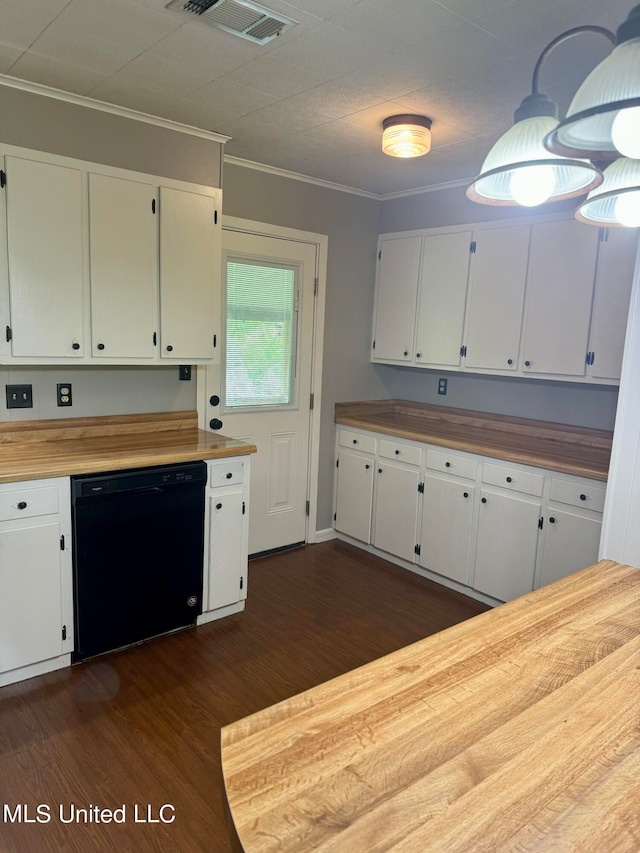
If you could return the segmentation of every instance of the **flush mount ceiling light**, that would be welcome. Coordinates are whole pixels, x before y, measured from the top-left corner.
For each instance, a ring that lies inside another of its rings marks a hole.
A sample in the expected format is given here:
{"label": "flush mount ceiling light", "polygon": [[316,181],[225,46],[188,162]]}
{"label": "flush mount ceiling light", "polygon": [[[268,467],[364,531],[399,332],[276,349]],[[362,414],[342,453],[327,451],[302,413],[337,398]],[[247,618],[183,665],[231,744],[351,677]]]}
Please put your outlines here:
{"label": "flush mount ceiling light", "polygon": [[604,172],[604,180],[601,186],[591,192],[575,213],[575,218],[584,223],[604,227],[614,226],[640,227],[640,159],[619,158],[607,167]]}
{"label": "flush mount ceiling light", "polygon": [[480,174],[467,189],[467,198],[481,204],[536,206],[545,202],[556,201],[580,195],[598,186],[602,181],[602,174],[598,168],[586,160],[562,156],[548,151],[542,142],[558,125],[558,106],[539,90],[539,74],[544,59],[557,45],[580,32],[598,32],[613,40],[614,35],[602,27],[584,26],[570,30],[554,39],[542,52],[534,69],[532,81],[532,93],[524,99],[514,115],[514,125],[496,142],[483,163]]}
{"label": "flush mount ceiling light", "polygon": [[565,118],[545,139],[545,144],[549,150],[562,155],[599,158],[618,152],[625,157],[640,158],[640,5],[637,5],[618,29],[614,40],[615,48],[588,76],[575,94]]}
{"label": "flush mount ceiling light", "polygon": [[432,120],[424,116],[403,114],[387,117],[383,122],[382,150],[386,155],[403,158],[412,158],[422,156],[428,153],[431,147],[431,132]]}

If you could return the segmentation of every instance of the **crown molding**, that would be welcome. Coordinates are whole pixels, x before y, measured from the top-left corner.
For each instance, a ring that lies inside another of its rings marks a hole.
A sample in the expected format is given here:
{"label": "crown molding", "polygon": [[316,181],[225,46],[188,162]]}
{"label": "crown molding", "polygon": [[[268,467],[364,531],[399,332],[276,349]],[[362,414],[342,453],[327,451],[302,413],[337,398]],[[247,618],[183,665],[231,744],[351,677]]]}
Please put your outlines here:
{"label": "crown molding", "polygon": [[43,85],[0,74],[0,85],[91,109],[186,134],[223,144],[227,142],[231,137],[139,111],[129,108],[119,106],[85,96],[71,93]]}
{"label": "crown molding", "polygon": [[472,182],[473,178],[466,178],[453,181],[439,183],[416,188],[383,194],[379,197],[383,200],[388,200],[407,197],[427,193],[441,191],[449,189],[468,186]]}

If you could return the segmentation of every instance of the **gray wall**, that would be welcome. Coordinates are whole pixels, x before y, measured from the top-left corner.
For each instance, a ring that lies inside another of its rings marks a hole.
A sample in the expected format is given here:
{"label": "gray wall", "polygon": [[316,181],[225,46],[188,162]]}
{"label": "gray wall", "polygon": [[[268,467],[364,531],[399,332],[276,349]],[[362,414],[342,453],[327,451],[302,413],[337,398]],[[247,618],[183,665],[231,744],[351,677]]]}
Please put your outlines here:
{"label": "gray wall", "polygon": [[334,405],[336,401],[382,398],[389,395],[369,360],[374,291],[377,236],[379,229],[381,203],[370,199],[225,163],[223,178],[225,215],[233,216],[328,235],[328,259],[322,397],[318,507],[318,530],[332,526],[334,461]]}

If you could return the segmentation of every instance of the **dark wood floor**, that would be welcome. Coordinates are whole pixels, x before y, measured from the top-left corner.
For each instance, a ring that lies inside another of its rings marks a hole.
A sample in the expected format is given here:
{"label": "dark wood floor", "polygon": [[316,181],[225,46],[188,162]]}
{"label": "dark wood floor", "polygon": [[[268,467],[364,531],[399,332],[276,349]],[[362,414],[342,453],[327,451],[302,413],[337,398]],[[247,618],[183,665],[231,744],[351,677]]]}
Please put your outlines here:
{"label": "dark wood floor", "polygon": [[[329,542],[258,560],[250,565],[249,597],[245,612],[194,630],[189,630],[0,690],[0,809],[26,803],[31,820],[38,805],[50,806],[50,823],[12,823],[0,814],[0,852],[43,853],[47,851],[143,853],[147,851],[226,853],[230,848],[219,751],[220,727],[487,609],[482,605],[340,542]],[[78,809],[125,807],[126,824],[60,823],[59,806],[68,820],[72,803]],[[138,819],[157,818],[164,803],[175,807],[175,821],[171,824],[135,822],[134,807],[138,806]]]}

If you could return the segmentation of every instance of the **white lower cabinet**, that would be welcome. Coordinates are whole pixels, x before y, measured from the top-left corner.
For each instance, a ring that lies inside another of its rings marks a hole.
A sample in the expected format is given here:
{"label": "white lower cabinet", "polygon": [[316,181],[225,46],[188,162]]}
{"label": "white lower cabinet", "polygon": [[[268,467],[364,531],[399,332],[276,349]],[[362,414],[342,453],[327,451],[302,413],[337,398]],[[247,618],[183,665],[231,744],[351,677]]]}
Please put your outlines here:
{"label": "white lower cabinet", "polygon": [[540,501],[523,495],[507,494],[483,488],[481,492],[474,572],[472,585],[477,590],[505,602],[533,590],[542,506]]}
{"label": "white lower cabinet", "polygon": [[68,665],[73,645],[73,625],[70,497],[68,477],[7,484],[0,487],[0,686]]}
{"label": "white lower cabinet", "polygon": [[469,571],[473,533],[473,519],[475,488],[467,484],[463,484],[453,479],[426,474],[424,486],[419,564],[425,568],[463,584],[469,585]]}
{"label": "white lower cabinet", "polygon": [[375,547],[409,561],[414,561],[416,552],[417,540],[419,470],[388,463],[377,463],[376,472],[375,518],[373,542]]}
{"label": "white lower cabinet", "polygon": [[367,544],[371,542],[374,461],[372,457],[349,451],[341,451],[338,456],[337,471],[337,488],[335,522],[336,529],[345,534]]}
{"label": "white lower cabinet", "polygon": [[243,609],[247,593],[249,498],[250,465],[249,457],[231,457],[226,459],[209,462],[205,511],[205,542],[203,590],[203,613],[198,619],[199,624]]}
{"label": "white lower cabinet", "polygon": [[335,528],[342,535],[379,551],[381,556],[391,556],[408,568],[417,564],[432,577],[464,591],[475,591],[486,600],[507,601],[597,562],[606,484],[542,469],[368,432],[338,427],[337,440],[337,464]]}

